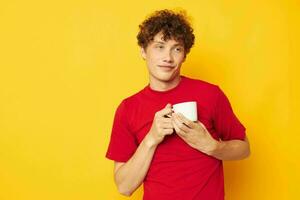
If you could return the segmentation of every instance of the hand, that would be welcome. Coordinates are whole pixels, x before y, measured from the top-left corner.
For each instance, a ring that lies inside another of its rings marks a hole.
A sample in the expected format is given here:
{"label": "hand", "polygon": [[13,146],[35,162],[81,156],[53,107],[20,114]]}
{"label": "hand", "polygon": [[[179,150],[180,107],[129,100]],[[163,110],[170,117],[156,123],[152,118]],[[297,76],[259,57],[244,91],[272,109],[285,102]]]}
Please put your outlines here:
{"label": "hand", "polygon": [[150,140],[152,145],[157,145],[162,142],[164,138],[166,135],[170,135],[172,134],[174,130],[173,131],[172,119],[165,116],[171,114],[172,112],[171,104],[167,104],[165,108],[155,113],[154,119],[152,125],[152,126],[148,134],[148,140]]}
{"label": "hand", "polygon": [[210,134],[206,128],[200,121],[194,122],[184,117],[182,114],[178,113],[173,113],[172,116],[172,123],[178,136],[182,138],[187,144],[196,149],[200,151],[209,155],[211,155],[213,152],[217,147],[218,141],[215,140]]}

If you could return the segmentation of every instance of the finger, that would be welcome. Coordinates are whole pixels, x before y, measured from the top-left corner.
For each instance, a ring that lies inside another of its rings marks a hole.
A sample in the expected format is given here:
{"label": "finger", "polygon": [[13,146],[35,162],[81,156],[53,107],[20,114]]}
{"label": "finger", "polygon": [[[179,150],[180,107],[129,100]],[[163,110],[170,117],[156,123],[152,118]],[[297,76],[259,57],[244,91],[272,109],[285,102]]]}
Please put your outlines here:
{"label": "finger", "polygon": [[174,114],[173,116],[173,120],[177,126],[179,128],[185,132],[189,132],[190,130],[190,128],[184,124],[184,122],[178,115]]}
{"label": "finger", "polygon": [[170,135],[174,132],[173,128],[169,128],[171,129],[164,129],[163,132],[165,135]]}
{"label": "finger", "polygon": [[182,137],[185,137],[186,133],[186,132],[179,128],[175,121],[171,122],[173,123],[173,127],[174,127],[176,133]]}
{"label": "finger", "polygon": [[167,114],[162,117],[166,118],[171,118],[171,114]]}
{"label": "finger", "polygon": [[166,123],[171,123],[172,121],[172,119],[170,118],[163,118],[159,119],[161,122]]}
{"label": "finger", "polygon": [[205,130],[207,130],[204,124],[199,121],[197,123]]}
{"label": "finger", "polygon": [[156,113],[157,116],[164,117],[164,116],[172,113],[172,109],[171,104],[168,103],[165,107],[166,108],[164,108]]}
{"label": "finger", "polygon": [[192,121],[186,118],[183,114],[179,113],[177,114],[179,118],[180,119],[181,119],[185,125],[186,125],[190,128],[195,128],[195,123]]}
{"label": "finger", "polygon": [[158,127],[163,128],[173,128],[172,123],[172,119],[166,118],[159,118],[157,121],[157,123]]}
{"label": "finger", "polygon": [[173,127],[172,122],[165,122],[162,124],[162,128],[167,129],[173,129]]}

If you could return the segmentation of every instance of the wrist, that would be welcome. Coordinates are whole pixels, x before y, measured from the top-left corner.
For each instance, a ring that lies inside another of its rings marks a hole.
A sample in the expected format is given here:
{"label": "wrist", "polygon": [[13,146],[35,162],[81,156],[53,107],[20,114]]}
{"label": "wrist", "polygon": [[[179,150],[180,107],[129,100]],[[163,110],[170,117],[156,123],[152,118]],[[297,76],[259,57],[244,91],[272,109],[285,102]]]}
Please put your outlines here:
{"label": "wrist", "polygon": [[223,142],[212,139],[214,140],[212,141],[209,149],[207,154],[211,156],[216,157],[220,154],[221,151],[222,153],[222,149],[224,145],[224,143]]}
{"label": "wrist", "polygon": [[145,136],[144,141],[145,145],[150,148],[153,148],[157,146],[158,144],[155,139],[150,132]]}

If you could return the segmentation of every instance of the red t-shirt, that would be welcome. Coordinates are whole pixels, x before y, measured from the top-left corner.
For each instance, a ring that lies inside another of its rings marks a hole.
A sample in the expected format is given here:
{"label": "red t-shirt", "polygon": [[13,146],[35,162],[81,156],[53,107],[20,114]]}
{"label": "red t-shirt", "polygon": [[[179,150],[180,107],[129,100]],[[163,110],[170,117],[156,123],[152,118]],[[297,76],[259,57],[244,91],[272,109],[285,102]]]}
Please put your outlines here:
{"label": "red t-shirt", "polygon": [[[209,132],[216,140],[220,139],[225,140],[239,139],[243,140],[245,137],[245,128],[236,117],[226,96],[218,86],[202,81],[181,76],[181,82],[174,88],[164,92],[152,90],[148,84],[144,89],[133,95],[123,100],[116,111],[113,125],[110,143],[107,151],[106,158],[120,162],[126,162],[134,154],[136,149],[150,129],[152,124],[155,113],[165,107],[167,103],[174,104],[189,101],[197,101],[198,120],[204,124]],[[144,180],[144,200],[224,200],[224,182],[222,161],[207,155],[191,147],[186,143],[175,133],[165,137],[162,143],[159,144],[155,152],[147,174]]]}

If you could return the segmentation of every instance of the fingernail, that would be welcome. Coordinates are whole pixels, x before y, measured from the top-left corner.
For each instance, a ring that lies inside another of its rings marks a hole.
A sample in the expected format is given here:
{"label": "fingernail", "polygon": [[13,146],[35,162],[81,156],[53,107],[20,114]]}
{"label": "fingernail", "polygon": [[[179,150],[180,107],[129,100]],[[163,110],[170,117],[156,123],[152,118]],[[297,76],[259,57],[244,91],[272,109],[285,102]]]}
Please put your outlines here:
{"label": "fingernail", "polygon": [[170,114],[165,114],[164,117],[166,118],[170,118],[171,117]]}

